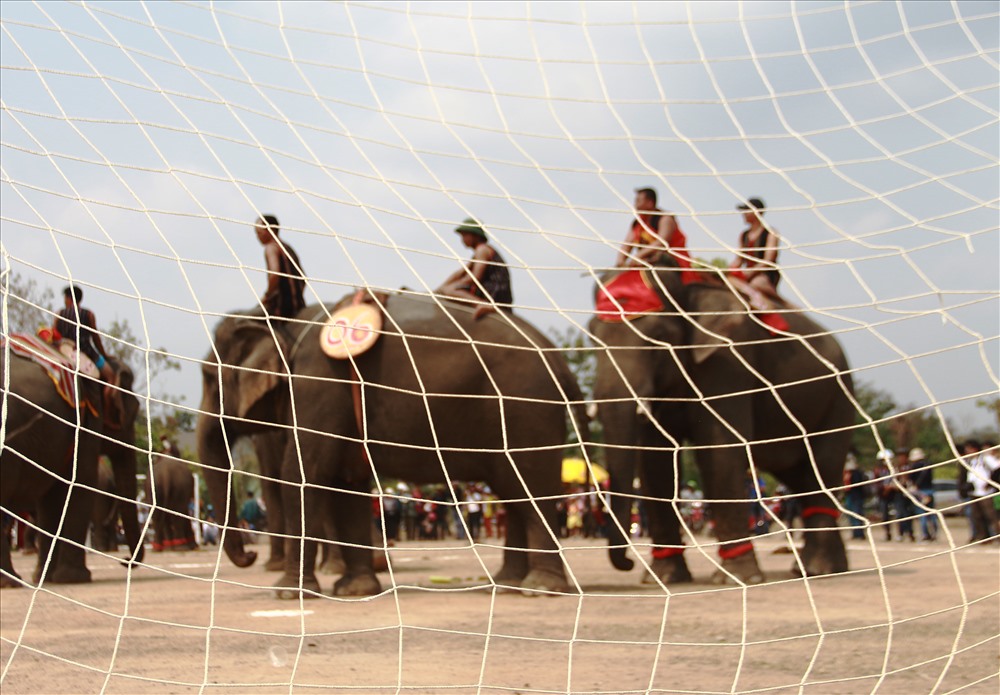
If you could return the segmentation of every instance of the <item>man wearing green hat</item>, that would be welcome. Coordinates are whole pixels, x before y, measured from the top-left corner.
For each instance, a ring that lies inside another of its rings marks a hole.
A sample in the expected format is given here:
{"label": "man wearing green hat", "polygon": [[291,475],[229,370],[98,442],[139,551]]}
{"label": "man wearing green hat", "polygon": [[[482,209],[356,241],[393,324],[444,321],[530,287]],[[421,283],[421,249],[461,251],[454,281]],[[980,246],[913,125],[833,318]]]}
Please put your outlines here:
{"label": "man wearing green hat", "polygon": [[446,280],[435,292],[441,295],[479,303],[473,318],[478,319],[499,308],[509,312],[513,303],[509,270],[502,256],[488,242],[487,234],[480,223],[471,218],[466,218],[455,230],[461,237],[463,245],[473,250],[473,256],[470,262],[450,276]]}

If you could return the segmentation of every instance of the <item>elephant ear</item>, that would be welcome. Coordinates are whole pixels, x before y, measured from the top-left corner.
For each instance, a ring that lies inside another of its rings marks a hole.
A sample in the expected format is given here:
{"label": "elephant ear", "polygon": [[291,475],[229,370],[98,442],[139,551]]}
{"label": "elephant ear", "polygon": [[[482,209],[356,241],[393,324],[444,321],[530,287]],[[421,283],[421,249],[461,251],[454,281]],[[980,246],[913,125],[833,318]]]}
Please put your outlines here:
{"label": "elephant ear", "polygon": [[273,335],[266,328],[255,325],[249,325],[238,328],[236,335],[251,342],[252,346],[248,355],[243,359],[237,372],[237,417],[247,418],[283,380],[284,366],[281,361],[276,340],[280,343],[280,348],[284,350],[284,342],[277,334]]}
{"label": "elephant ear", "polygon": [[[692,347],[691,355],[694,365],[700,365],[721,348],[726,348],[734,342],[738,342],[745,329],[746,315],[742,308],[737,306],[719,306],[717,307],[699,307],[697,311],[704,312],[695,317],[694,324],[691,328],[692,336],[690,343]],[[714,309],[720,313],[710,313]]]}

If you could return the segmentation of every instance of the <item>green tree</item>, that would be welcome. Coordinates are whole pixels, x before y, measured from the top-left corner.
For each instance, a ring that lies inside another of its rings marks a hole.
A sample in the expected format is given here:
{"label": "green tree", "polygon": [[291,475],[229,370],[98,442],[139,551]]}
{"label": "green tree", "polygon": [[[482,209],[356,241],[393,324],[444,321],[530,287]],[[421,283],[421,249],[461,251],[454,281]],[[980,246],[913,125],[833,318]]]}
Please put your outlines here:
{"label": "green tree", "polygon": [[977,400],[976,405],[979,407],[991,412],[996,420],[997,427],[1000,428],[1000,397],[991,397]]}
{"label": "green tree", "polygon": [[[949,460],[954,456],[948,438],[948,432],[954,432],[954,428],[947,422],[942,420],[933,408],[918,409],[913,406],[899,407],[890,394],[868,383],[858,382],[855,387],[855,396],[864,411],[874,422],[873,426],[859,413],[856,418],[857,427],[854,432],[852,443],[860,464],[871,469],[879,448],[876,431],[883,447],[893,450],[900,448],[910,449],[919,447],[924,450],[929,461],[937,463]],[[940,476],[947,476],[948,468],[939,469]]]}
{"label": "green tree", "polygon": [[[158,449],[160,439],[164,436],[176,441],[179,432],[194,431],[194,415],[190,411],[177,407],[184,401],[184,397],[164,391],[151,391],[152,386],[157,377],[168,372],[180,370],[180,362],[172,358],[165,348],[145,349],[139,346],[139,340],[127,320],[115,318],[107,327],[106,332],[110,338],[102,340],[108,353],[129,365],[135,373],[134,389],[142,405],[136,424],[136,446],[141,450]],[[188,456],[193,452],[180,452]],[[148,394],[149,398],[141,398]]]}
{"label": "green tree", "polygon": [[852,447],[861,465],[871,468],[877,453],[881,447],[893,448],[895,442],[886,417],[898,407],[891,395],[865,382],[855,382],[855,398],[866,417],[860,411],[856,415],[856,425],[852,438]]}
{"label": "green tree", "polygon": [[8,324],[4,326],[4,333],[21,332],[34,334],[40,327],[52,325],[55,313],[55,293],[51,288],[40,285],[35,279],[28,278],[17,272],[11,271],[5,274],[4,280],[0,285],[7,308],[7,318]]}

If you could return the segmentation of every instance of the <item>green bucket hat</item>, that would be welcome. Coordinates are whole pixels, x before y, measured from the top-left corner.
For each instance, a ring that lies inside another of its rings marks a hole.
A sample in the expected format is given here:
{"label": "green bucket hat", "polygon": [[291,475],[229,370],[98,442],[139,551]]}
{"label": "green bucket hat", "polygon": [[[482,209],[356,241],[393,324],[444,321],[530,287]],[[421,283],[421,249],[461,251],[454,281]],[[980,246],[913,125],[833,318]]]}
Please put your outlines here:
{"label": "green bucket hat", "polygon": [[470,233],[483,239],[487,239],[487,235],[485,231],[482,227],[479,222],[472,218],[467,218],[462,223],[462,224],[455,228],[455,232],[460,234],[465,233]]}

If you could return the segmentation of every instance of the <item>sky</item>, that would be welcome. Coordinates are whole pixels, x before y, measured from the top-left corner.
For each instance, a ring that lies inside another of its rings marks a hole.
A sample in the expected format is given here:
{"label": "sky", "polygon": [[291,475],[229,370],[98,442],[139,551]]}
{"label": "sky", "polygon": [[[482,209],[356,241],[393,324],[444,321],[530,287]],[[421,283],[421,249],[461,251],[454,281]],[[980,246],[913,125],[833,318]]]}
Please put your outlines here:
{"label": "sky", "polygon": [[591,316],[594,275],[611,265],[631,219],[634,188],[655,187],[662,207],[675,213],[694,256],[730,259],[744,223],[734,206],[752,195],[767,201],[767,221],[781,233],[782,293],[808,310],[843,343],[857,379],[889,391],[900,405],[941,414],[960,432],[992,423],[976,400],[997,395],[1000,369],[1000,235],[998,231],[998,2],[524,3],[4,3],[0,4],[0,239],[3,267],[58,291],[69,279],[80,284],[100,321],[128,320],[143,347],[164,348],[185,365],[152,390],[180,394],[191,407],[199,401],[199,365],[219,315],[254,306],[264,287],[263,255],[251,228],[258,213],[275,213],[309,276],[308,300],[334,301],[358,286],[429,291],[469,256],[452,229],[469,215],[481,219],[510,266],[517,311],[545,330],[584,329]]}

